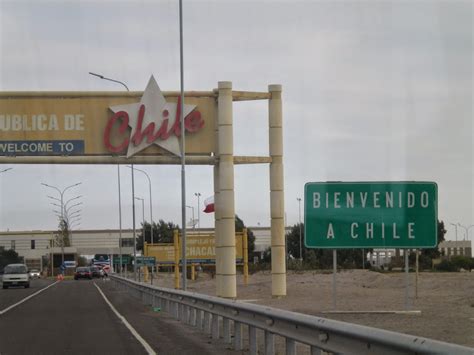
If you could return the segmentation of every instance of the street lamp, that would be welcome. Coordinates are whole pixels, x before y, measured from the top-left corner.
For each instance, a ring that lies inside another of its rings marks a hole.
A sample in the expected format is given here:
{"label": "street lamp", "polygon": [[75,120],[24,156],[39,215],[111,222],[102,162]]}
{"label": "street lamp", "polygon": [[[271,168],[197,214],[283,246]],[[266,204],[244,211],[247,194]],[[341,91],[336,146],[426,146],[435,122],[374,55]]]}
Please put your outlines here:
{"label": "street lamp", "polygon": [[97,77],[104,80],[118,83],[122,85],[126,88],[127,91],[129,91],[129,89],[126,84],[120,81],[110,78],[108,78],[100,74],[95,73],[91,72],[89,72],[89,74]]}
{"label": "street lamp", "polygon": [[459,223],[458,222],[458,226],[464,228],[466,233],[466,235],[465,239],[467,238],[468,241],[469,239],[469,235],[468,233],[470,228],[474,227],[474,225],[467,226],[467,227],[462,225]]}
{"label": "street lamp", "polygon": [[302,263],[303,260],[302,255],[302,239],[301,222],[301,198],[297,198],[297,199],[299,206],[299,246],[300,262]]}
{"label": "street lamp", "polygon": [[76,200],[84,196],[80,195],[69,199],[64,203],[64,207],[65,211],[67,210],[67,206],[71,201]]}
{"label": "street lamp", "polygon": [[66,219],[68,222],[73,219],[73,218],[78,216],[82,210],[76,210],[70,215],[66,216]]}
{"label": "street lamp", "polygon": [[458,238],[457,237],[457,228],[459,223],[457,224],[451,223],[449,223],[455,227],[455,239],[456,243]]}
{"label": "street lamp", "polygon": [[[78,183],[65,187],[62,191],[57,187],[45,183],[41,183],[41,186],[42,185],[55,190],[59,193],[60,197],[60,199],[59,199],[49,196],[48,197],[52,198],[61,202],[61,223],[65,223],[64,216],[65,211],[64,202],[64,195],[66,191],[72,188],[81,184],[82,184],[82,182],[78,182]],[[62,263],[64,263],[64,236],[63,234],[61,243],[62,253]]]}
{"label": "street lamp", "polygon": [[83,204],[84,203],[81,202],[74,204],[70,206],[66,209],[66,214],[67,216],[69,212],[72,208]]}
{"label": "street lamp", "polygon": [[[119,205],[119,235],[120,271],[120,275],[122,272],[122,222],[121,199],[121,195],[120,172],[120,164],[117,164],[118,193]],[[132,166],[131,172],[132,184],[132,197],[133,233],[134,262],[134,280],[136,281],[137,277],[136,272],[136,239],[135,220],[134,185],[134,174],[133,163]],[[128,86],[124,83],[120,81],[110,78],[104,76],[100,74],[89,72],[89,74],[97,77],[104,80],[118,83],[124,86],[128,93],[129,91]]]}
{"label": "street lamp", "polygon": [[145,243],[145,226],[144,209],[144,198],[136,197],[135,198],[136,200],[140,200],[142,203],[142,231],[143,249],[142,251],[144,255],[144,253],[145,247],[144,249]]}
{"label": "street lamp", "polygon": [[198,232],[200,228],[200,199],[201,193],[198,192],[193,195],[197,196],[198,200],[197,208],[198,214]]}
{"label": "street lamp", "polygon": [[[147,177],[149,185],[149,190],[150,208],[150,216],[151,234],[151,242],[153,245],[154,240],[153,233],[153,223],[152,204],[152,190],[151,186],[152,186],[150,177],[149,176],[145,171],[140,169],[135,168],[133,169],[142,173]],[[127,166],[128,168],[132,168],[131,166]]]}
{"label": "street lamp", "polygon": [[192,209],[192,225],[193,229],[195,229],[195,225],[194,212],[194,208],[195,207],[191,206],[186,205],[186,207]]}

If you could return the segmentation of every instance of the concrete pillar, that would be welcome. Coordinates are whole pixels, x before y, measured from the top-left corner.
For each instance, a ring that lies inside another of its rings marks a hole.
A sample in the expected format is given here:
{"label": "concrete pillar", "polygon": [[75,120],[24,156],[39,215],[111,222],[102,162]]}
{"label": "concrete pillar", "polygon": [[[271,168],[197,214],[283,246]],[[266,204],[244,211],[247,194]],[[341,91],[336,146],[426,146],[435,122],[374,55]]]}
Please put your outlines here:
{"label": "concrete pillar", "polygon": [[217,218],[218,235],[216,232],[216,273],[217,295],[221,297],[230,298],[237,298],[236,283],[236,275],[235,226],[234,184],[233,141],[233,122],[232,99],[232,82],[218,82],[218,154],[219,158],[217,178],[218,180],[218,192],[217,204],[215,207],[218,212]]}
{"label": "concrete pillar", "polygon": [[[217,246],[217,241],[220,235],[219,225],[220,221],[220,213],[221,209],[219,206],[219,170],[219,165],[215,164],[213,169],[214,179],[214,203],[215,209],[214,213],[215,221],[215,241]],[[218,119],[216,119],[215,124],[215,156],[219,158],[218,131]],[[220,286],[221,288],[221,282],[220,275],[216,273],[216,295],[219,296],[221,295]],[[216,247],[215,251],[216,255],[216,269],[217,267],[217,260],[221,259],[220,249]],[[218,112],[218,109],[215,110]]]}
{"label": "concrete pillar", "polygon": [[269,152],[272,159],[270,166],[270,194],[271,216],[271,242],[272,264],[272,297],[279,297],[286,296],[286,271],[284,213],[284,190],[283,167],[283,138],[282,115],[281,85],[269,85],[269,92],[271,95],[269,102]]}

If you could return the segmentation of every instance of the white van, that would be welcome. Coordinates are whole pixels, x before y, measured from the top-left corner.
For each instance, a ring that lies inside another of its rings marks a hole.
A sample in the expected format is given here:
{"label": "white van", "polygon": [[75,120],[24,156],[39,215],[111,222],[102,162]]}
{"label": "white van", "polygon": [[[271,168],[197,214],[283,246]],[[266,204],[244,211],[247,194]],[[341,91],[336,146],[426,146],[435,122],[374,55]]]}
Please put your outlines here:
{"label": "white van", "polygon": [[4,269],[4,273],[2,278],[3,288],[4,290],[10,286],[23,286],[26,288],[30,288],[30,278],[26,264],[8,264]]}

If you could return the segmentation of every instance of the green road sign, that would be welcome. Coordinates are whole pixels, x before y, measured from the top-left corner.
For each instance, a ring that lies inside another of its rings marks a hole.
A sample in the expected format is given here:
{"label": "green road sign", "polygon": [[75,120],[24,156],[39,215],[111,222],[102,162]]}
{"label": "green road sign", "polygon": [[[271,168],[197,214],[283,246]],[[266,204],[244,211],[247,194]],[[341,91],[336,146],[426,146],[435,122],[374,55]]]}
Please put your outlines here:
{"label": "green road sign", "polygon": [[[131,260],[131,257],[128,255],[122,255],[122,264],[129,264]],[[113,262],[114,265],[116,265],[120,264],[120,256],[114,255]]]}
{"label": "green road sign", "polygon": [[156,264],[156,262],[155,257],[137,257],[137,266],[155,266]]}
{"label": "green road sign", "polygon": [[306,183],[305,188],[304,210],[305,244],[307,248],[325,248],[329,249],[350,248],[431,248],[437,246],[437,185],[433,182],[333,182],[331,183]]}

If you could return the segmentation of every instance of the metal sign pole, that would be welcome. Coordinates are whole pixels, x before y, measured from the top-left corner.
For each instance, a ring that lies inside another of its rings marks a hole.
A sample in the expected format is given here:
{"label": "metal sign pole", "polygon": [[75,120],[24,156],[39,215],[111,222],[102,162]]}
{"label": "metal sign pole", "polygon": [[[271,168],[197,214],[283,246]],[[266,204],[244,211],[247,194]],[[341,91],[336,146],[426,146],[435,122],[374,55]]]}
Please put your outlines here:
{"label": "metal sign pole", "polygon": [[406,280],[405,299],[405,308],[408,312],[409,308],[409,268],[408,253],[408,249],[404,249],[405,263],[405,270]]}
{"label": "metal sign pole", "polygon": [[419,263],[419,249],[417,249],[416,252],[416,274],[415,291],[415,299],[418,299],[418,281]]}
{"label": "metal sign pole", "polygon": [[136,269],[137,265],[136,250],[136,232],[135,223],[136,225],[135,216],[135,201],[134,180],[134,167],[132,163],[131,167],[131,171],[132,189],[132,209],[133,239],[133,252],[134,258],[133,265],[134,279],[136,282],[137,278]]}
{"label": "metal sign pole", "polygon": [[119,260],[120,264],[119,265],[119,273],[121,277],[122,275],[122,265],[123,267],[122,260],[122,221],[121,200],[121,192],[120,171],[120,166],[121,165],[117,164],[118,188],[119,210]]}
{"label": "metal sign pole", "polygon": [[182,10],[182,0],[179,0],[179,16],[180,38],[180,81],[181,91],[180,95],[181,99],[180,115],[181,129],[181,165],[182,167],[181,172],[182,214],[182,288],[185,292],[187,288],[187,274],[186,251],[186,195],[185,197],[186,190],[185,167],[185,138],[184,113],[184,84],[183,61],[183,39]]}
{"label": "metal sign pole", "polygon": [[335,248],[333,251],[333,307],[335,311],[337,307],[336,286],[336,282],[337,264],[337,251]]}
{"label": "metal sign pole", "polygon": [[364,271],[365,267],[365,254],[364,256],[365,252],[365,249],[362,249],[362,268]]}

